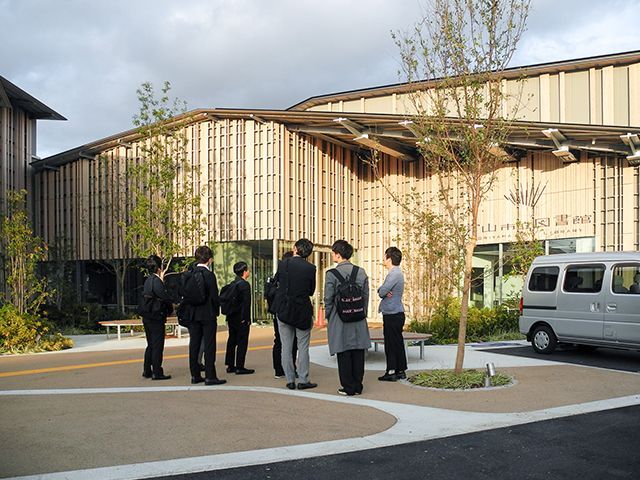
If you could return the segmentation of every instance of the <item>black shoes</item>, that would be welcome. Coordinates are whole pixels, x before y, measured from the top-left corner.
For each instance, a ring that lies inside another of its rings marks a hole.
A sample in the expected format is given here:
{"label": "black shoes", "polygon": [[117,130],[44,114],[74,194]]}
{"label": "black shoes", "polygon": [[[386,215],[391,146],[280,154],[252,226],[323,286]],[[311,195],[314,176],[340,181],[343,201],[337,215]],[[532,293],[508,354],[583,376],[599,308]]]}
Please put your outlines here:
{"label": "black shoes", "polygon": [[204,382],[206,386],[210,386],[226,384],[224,383],[228,382],[224,379],[212,378],[214,379],[205,379]]}
{"label": "black shoes", "polygon": [[[297,387],[300,390],[311,389],[317,387],[317,385],[316,383],[308,382],[306,383],[299,383]],[[286,385],[289,386],[289,385],[290,384]]]}
{"label": "black shoes", "polygon": [[[157,374],[152,374],[152,372],[144,372],[143,370],[142,376],[145,378],[150,378],[153,380],[167,380],[171,378],[171,375]],[[194,383],[193,380],[192,383]]]}
{"label": "black shoes", "polygon": [[192,377],[191,379],[191,383],[194,384],[203,383],[208,386],[219,385],[225,384],[227,380],[215,378],[211,379],[207,379],[200,377]]}
{"label": "black shoes", "polygon": [[338,395],[349,396],[361,395],[362,392],[360,391],[356,391],[353,393],[349,393],[343,388],[339,388],[337,391]]}
{"label": "black shoes", "polygon": [[238,375],[243,375],[252,374],[256,371],[253,369],[248,369],[243,367],[241,368],[239,367],[235,369],[235,373]]}
{"label": "black shoes", "polygon": [[237,367],[227,366],[226,371],[228,373],[235,373],[237,369],[235,368]]}
{"label": "black shoes", "polygon": [[379,381],[383,381],[394,382],[400,379],[405,379],[407,378],[406,373],[405,371],[398,371],[394,373],[385,372],[385,374],[379,377],[378,378]]}
{"label": "black shoes", "polygon": [[288,384],[287,382],[286,387],[291,390],[295,390],[296,388],[296,384],[293,382],[289,383]]}

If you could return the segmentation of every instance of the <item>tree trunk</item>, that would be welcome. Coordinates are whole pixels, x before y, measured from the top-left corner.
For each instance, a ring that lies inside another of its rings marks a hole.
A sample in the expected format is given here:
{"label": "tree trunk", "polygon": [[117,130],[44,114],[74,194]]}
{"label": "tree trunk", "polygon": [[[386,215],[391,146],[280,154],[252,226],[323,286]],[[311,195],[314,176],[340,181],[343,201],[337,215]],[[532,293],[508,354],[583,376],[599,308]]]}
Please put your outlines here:
{"label": "tree trunk", "polygon": [[463,285],[461,305],[459,327],[458,343],[455,366],[455,373],[458,374],[462,373],[465,353],[466,332],[469,304],[473,263],[473,254],[477,241],[474,236],[466,245],[465,250],[465,265],[463,279]]}

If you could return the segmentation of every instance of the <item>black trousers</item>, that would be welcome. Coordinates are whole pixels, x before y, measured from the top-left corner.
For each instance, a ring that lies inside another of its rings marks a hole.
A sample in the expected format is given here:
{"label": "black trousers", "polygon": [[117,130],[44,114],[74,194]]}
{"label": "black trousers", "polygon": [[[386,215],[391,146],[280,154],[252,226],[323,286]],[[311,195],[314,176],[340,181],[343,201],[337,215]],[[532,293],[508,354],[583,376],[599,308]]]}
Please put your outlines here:
{"label": "black trousers", "polygon": [[205,375],[206,379],[213,379],[217,378],[215,366],[217,325],[215,319],[213,319],[205,323],[194,321],[189,328],[190,341],[189,342],[189,364],[192,377],[200,377],[200,369],[198,359],[201,346],[201,342],[204,342],[204,353]]}
{"label": "black trousers", "polygon": [[157,375],[163,375],[163,370],[162,366],[163,358],[163,352],[165,340],[165,321],[147,321],[143,320],[143,323],[147,344],[144,355],[144,360],[143,373],[146,375],[150,374]]}
{"label": "black trousers", "polygon": [[403,328],[405,321],[405,315],[403,311],[399,313],[383,315],[383,326],[384,346],[386,358],[386,371],[388,372],[392,370],[396,372],[407,370],[407,361],[402,334]]}
{"label": "black trousers", "polygon": [[[274,343],[272,351],[273,368],[276,376],[284,376],[284,370],[282,364],[282,344],[277,320],[274,316]],[[297,353],[297,339],[294,335],[293,342],[292,351],[292,355],[294,362],[294,368],[296,363]]]}
{"label": "black trousers", "polygon": [[362,393],[363,387],[363,382],[365,366],[365,349],[357,349],[355,350],[348,350],[343,352],[337,353],[338,370],[340,382],[343,388],[348,395],[352,395],[358,393]]}
{"label": "black trousers", "polygon": [[250,329],[250,323],[243,324],[238,320],[228,320],[228,338],[226,348],[225,364],[230,367],[244,368],[248,344]]}

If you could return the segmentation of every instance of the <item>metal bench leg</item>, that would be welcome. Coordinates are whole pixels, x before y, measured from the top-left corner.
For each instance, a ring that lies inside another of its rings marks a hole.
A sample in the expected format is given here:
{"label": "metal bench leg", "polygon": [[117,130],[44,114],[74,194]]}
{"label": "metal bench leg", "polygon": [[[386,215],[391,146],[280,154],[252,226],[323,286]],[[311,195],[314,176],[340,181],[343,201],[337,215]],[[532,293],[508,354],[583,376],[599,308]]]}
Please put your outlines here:
{"label": "metal bench leg", "polygon": [[121,325],[117,325],[116,328],[117,326],[117,333],[118,339],[120,342],[121,338]]}
{"label": "metal bench leg", "polygon": [[405,353],[408,362],[409,356],[409,341],[407,340],[404,341]]}
{"label": "metal bench leg", "polygon": [[420,359],[423,360],[424,358],[424,340],[422,340],[419,342],[420,348]]}
{"label": "metal bench leg", "polygon": [[107,334],[107,339],[111,338],[110,337],[109,332],[109,326],[106,326]]}

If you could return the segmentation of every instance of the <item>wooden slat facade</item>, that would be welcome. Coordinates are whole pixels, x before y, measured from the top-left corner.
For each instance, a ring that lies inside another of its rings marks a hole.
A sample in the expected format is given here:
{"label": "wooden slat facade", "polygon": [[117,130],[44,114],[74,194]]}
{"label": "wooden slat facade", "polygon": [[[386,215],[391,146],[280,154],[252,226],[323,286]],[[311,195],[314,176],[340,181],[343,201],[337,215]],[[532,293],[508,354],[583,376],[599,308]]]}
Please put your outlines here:
{"label": "wooden slat facade", "polygon": [[[190,255],[197,244],[208,241],[224,244],[231,242],[271,242],[277,257],[299,237],[308,237],[324,252],[338,238],[348,239],[357,250],[356,260],[369,272],[372,288],[381,283],[385,273],[381,265],[384,249],[397,241],[396,220],[404,213],[390,198],[385,186],[400,196],[414,190],[429,198],[437,193],[437,180],[428,173],[422,160],[411,161],[382,154],[379,160],[380,182],[365,159],[371,152],[349,141],[348,132],[336,133],[336,117],[323,112],[361,112],[357,120],[381,129],[397,128],[401,135],[398,119],[382,115],[405,112],[406,94],[400,86],[395,92],[384,88],[312,99],[287,112],[218,110],[197,110],[184,127],[188,140],[189,167],[185,172],[201,194],[206,228],[202,239],[181,239],[185,255]],[[578,239],[582,247],[597,250],[637,250],[640,246],[640,175],[622,153],[578,152],[576,162],[566,163],[538,146],[516,161],[505,163],[495,173],[497,179],[480,212],[478,243],[501,252],[515,237],[515,223],[531,218],[531,205],[516,205],[506,199],[517,189],[537,189],[543,192],[535,208],[535,221],[542,240]],[[117,226],[108,206],[127,195],[126,187],[115,187],[117,175],[126,175],[126,162],[139,156],[141,144],[132,130],[91,144],[90,156],[110,159],[106,167],[78,152],[74,158],[62,154],[51,161],[57,169],[38,168],[34,178],[38,204],[36,221],[37,233],[50,242],[62,236],[72,243],[77,261],[126,256],[117,240]],[[565,122],[577,141],[597,143],[592,134],[620,143],[620,134],[627,130],[604,129],[601,125],[640,126],[640,57],[631,54],[606,66],[580,61],[565,70],[537,69],[519,86],[514,78],[503,82],[506,92],[521,87],[528,104],[504,106],[506,110],[518,107],[523,120],[542,122]],[[326,253],[313,257],[321,268],[328,266]],[[264,252],[259,255],[262,271],[267,268]],[[548,126],[541,124],[530,129],[539,132]],[[125,138],[128,146],[118,145],[119,138]],[[373,296],[371,310],[375,312]]]}

